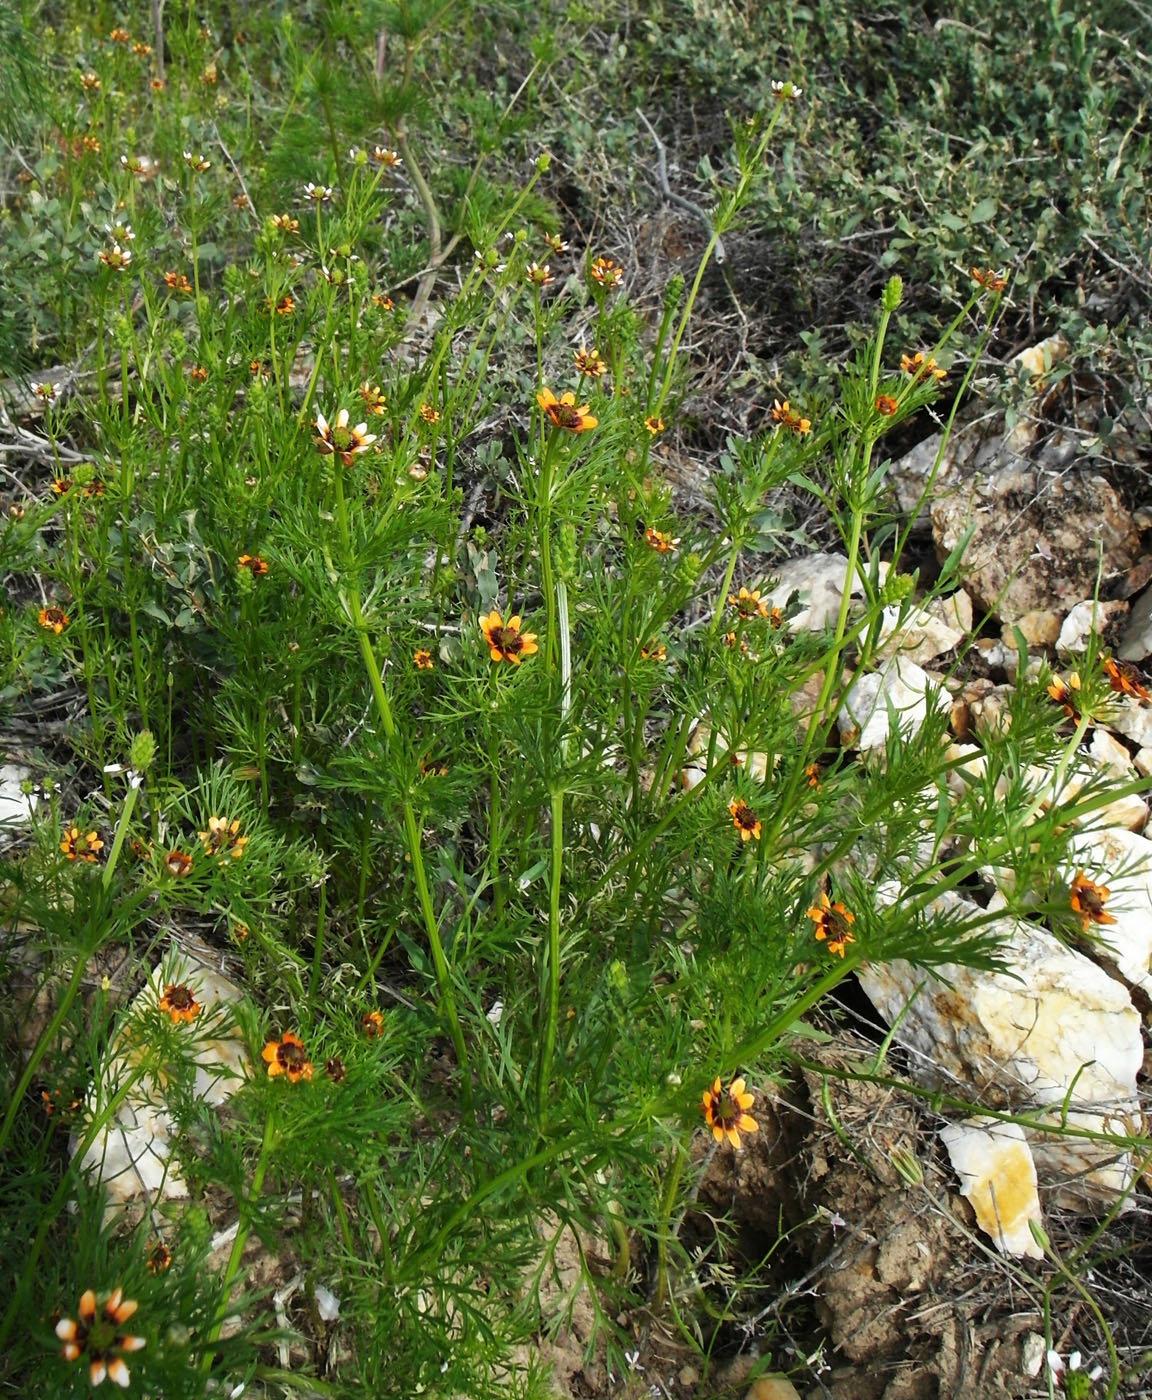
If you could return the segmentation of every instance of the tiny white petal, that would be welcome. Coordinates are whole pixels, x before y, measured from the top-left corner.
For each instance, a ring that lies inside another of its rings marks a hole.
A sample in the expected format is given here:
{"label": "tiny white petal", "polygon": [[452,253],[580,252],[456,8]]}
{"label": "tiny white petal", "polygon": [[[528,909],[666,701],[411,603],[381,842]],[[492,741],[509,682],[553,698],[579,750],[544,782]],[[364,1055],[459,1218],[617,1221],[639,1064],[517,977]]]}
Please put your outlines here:
{"label": "tiny white petal", "polygon": [[339,1318],[340,1305],[339,1301],[333,1293],[322,1284],[316,1284],[314,1288],[314,1294],[320,1319],[325,1322],[332,1322]]}

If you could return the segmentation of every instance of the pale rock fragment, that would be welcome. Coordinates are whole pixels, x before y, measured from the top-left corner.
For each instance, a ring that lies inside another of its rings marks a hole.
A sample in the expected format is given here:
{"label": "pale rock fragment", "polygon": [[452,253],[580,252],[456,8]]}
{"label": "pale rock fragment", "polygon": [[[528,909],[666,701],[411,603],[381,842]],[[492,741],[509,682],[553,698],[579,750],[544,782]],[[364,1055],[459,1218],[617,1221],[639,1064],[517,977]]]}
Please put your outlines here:
{"label": "pale rock fragment", "polygon": [[[704,779],[708,766],[708,756],[713,740],[713,727],[709,718],[704,715],[691,733],[686,749],[686,760],[680,775],[681,787],[691,790]],[[731,766],[742,771],[757,783],[767,782],[770,763],[774,769],[779,760],[779,754],[770,759],[766,752],[749,750],[731,751],[729,737],[722,731],[716,731],[714,754],[717,759],[727,755]]]}
{"label": "pale rock fragment", "polygon": [[[1097,1132],[1134,1133],[1140,1122],[1135,1080],[1144,1060],[1140,1018],[1125,987],[1090,960],[1036,925],[1006,916],[982,927],[1003,937],[1000,953],[1007,971],[988,972],[949,963],[939,968],[939,978],[903,960],[859,967],[860,985],[889,1024],[896,1025],[895,1039],[915,1052],[917,1077],[930,1084],[961,1083],[967,1092],[1019,1111],[1051,1108],[1050,1118]],[[1104,1142],[1038,1133],[1030,1137],[1041,1182],[1059,1186],[1061,1201],[1080,1206],[1112,1203],[1132,1182],[1131,1155]],[[984,920],[986,911],[948,891],[928,911],[940,917]],[[899,889],[877,891],[880,903],[895,903]]]}
{"label": "pale rock fragment", "polygon": [[[242,991],[220,971],[190,953],[176,950],[159,964],[129,1010],[128,1020],[86,1103],[88,1114],[99,1114],[129,1079],[134,1081],[108,1123],[102,1126],[79,1160],[92,1182],[103,1182],[109,1214],[135,1200],[153,1207],[160,1201],[186,1198],[189,1192],[171,1147],[177,1128],[167,1104],[163,1074],[158,1080],[137,1071],[141,1061],[151,1053],[148,1019],[167,1015],[156,1006],[167,984],[186,983],[202,1008],[193,1023],[179,1027],[187,1042],[187,1059],[194,1067],[192,1093],[209,1105],[218,1106],[231,1097],[248,1072],[248,1055],[243,1040],[233,1028],[229,1008],[242,1000]],[[73,1135],[74,1147],[83,1139],[79,1131]]]}
{"label": "pale rock fragment", "polygon": [[1122,600],[1102,601],[1090,599],[1076,604],[1068,613],[1061,627],[1056,643],[1057,650],[1063,653],[1084,653],[1087,648],[1088,640],[1092,635],[1101,636],[1118,619],[1128,612],[1128,603]]}
{"label": "pale rock fragment", "polygon": [[897,654],[917,664],[922,665],[955,648],[963,639],[965,632],[924,608],[911,608],[901,621],[901,608],[892,606],[883,609],[878,659],[883,660]]}
{"label": "pale rock fragment", "polygon": [[1130,740],[1140,748],[1152,748],[1152,704],[1129,695],[1117,695],[1106,708],[1096,717],[1118,733]]}
{"label": "pale rock fragment", "polygon": [[845,696],[844,704],[836,718],[843,745],[866,752],[884,748],[894,726],[907,737],[916,733],[925,723],[931,708],[941,709],[946,702],[939,685],[932,680],[920,666],[898,655],[881,670],[869,672],[856,678]]}
{"label": "pale rock fragment", "polygon": [[1060,634],[1061,620],[1058,613],[1049,609],[1039,609],[1026,612],[1011,622],[1003,625],[1001,638],[1005,646],[1015,650],[1017,630],[1022,635],[1029,648],[1053,645]]}
{"label": "pale rock fragment", "polygon": [[746,1394],[745,1400],[801,1400],[800,1394],[795,1388],[791,1381],[784,1377],[762,1376],[753,1382]]}
{"label": "pale rock fragment", "polygon": [[1066,872],[1069,881],[1082,869],[1090,879],[1109,890],[1104,912],[1115,921],[1109,924],[1092,923],[1086,931],[1105,951],[1124,980],[1152,996],[1152,840],[1127,830],[1113,828],[1076,833],[1070,844],[1071,863]]}
{"label": "pale rock fragment", "polygon": [[0,767],[0,827],[8,824],[26,826],[31,822],[36,803],[35,796],[23,792],[23,786],[31,777],[31,771],[18,765],[6,764]]}
{"label": "pale rock fragment", "polygon": [[1138,750],[1132,761],[1137,772],[1143,777],[1152,776],[1152,747],[1145,747]]}
{"label": "pale rock fragment", "polygon": [[[848,561],[844,555],[818,553],[789,561],[780,566],[777,583],[766,600],[769,606],[784,608],[792,594],[796,593],[802,606],[799,612],[788,620],[788,626],[793,630],[821,631],[834,625],[839,611],[844,590]],[[852,597],[863,596],[863,587],[858,577],[854,576],[849,590]],[[886,577],[887,565],[880,564],[880,582]]]}
{"label": "pale rock fragment", "polygon": [[960,1180],[960,1192],[972,1204],[979,1226],[1004,1253],[1019,1257],[1043,1258],[1043,1252],[1030,1231],[1030,1221],[1040,1226],[1042,1218],[1035,1165],[1023,1129],[1017,1124],[989,1118],[974,1118],[945,1126],[939,1133]]}
{"label": "pale rock fragment", "polygon": [[1148,587],[1131,603],[1128,624],[1116,653],[1121,660],[1140,661],[1152,654],[1152,587]]}

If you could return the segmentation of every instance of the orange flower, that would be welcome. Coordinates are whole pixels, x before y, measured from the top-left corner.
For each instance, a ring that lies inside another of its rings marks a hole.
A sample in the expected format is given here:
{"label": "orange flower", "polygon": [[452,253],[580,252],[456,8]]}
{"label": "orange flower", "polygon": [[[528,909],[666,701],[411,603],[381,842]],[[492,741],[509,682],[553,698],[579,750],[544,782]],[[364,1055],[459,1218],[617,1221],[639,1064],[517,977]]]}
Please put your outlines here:
{"label": "orange flower", "polygon": [[246,569],[254,576],[261,576],[267,573],[269,566],[260,556],[252,556],[246,553],[238,556],[237,561],[237,568]]}
{"label": "orange flower", "polygon": [[590,351],[582,347],[572,353],[576,369],[582,374],[591,378],[600,378],[608,372],[608,365],[594,348]]}
{"label": "orange flower", "polygon": [[879,394],[874,402],[875,411],[883,416],[892,416],[897,410],[898,405],[896,399],[889,395],[885,394]]}
{"label": "orange flower", "polygon": [[645,646],[641,647],[640,655],[642,660],[660,662],[665,662],[667,658],[666,647],[662,644],[651,641]]}
{"label": "orange flower", "polygon": [[67,1361],[77,1361],[83,1357],[88,1360],[90,1384],[98,1387],[107,1378],[122,1388],[129,1384],[129,1369],[119,1353],[139,1350],[145,1346],[145,1338],[124,1334],[119,1329],[137,1310],[137,1302],[122,1299],[122,1290],[117,1287],[107,1299],[98,1320],[95,1292],[88,1288],[79,1299],[77,1320],[62,1317],[55,1327],[56,1336],[64,1343],[60,1353]]}
{"label": "orange flower", "polygon": [[771,612],[766,601],[761,599],[759,590],[750,590],[742,586],[736,595],[729,595],[728,600],[729,605],[735,607],[739,616],[746,621],[756,616],[766,620],[771,620]]}
{"label": "orange flower", "polygon": [[791,411],[789,400],[782,401],[774,400],[770,413],[771,418],[777,423],[786,427],[798,436],[807,435],[811,429],[811,421]]}
{"label": "orange flower", "polygon": [[208,831],[198,831],[198,835],[208,855],[216,855],[222,863],[227,855],[234,861],[240,859],[248,842],[249,837],[238,835],[240,827],[240,819],[233,819],[230,823],[226,817],[210,816],[208,820]]}
{"label": "orange flower", "polygon": [[931,357],[925,358],[923,352],[918,351],[913,355],[902,354],[900,364],[901,371],[912,376],[917,383],[930,378],[939,381],[945,380],[947,372],[936,364],[935,360]]}
{"label": "orange flower", "polygon": [[360,386],[358,391],[364,402],[367,411],[372,414],[380,416],[386,413],[387,409],[386,397],[379,387],[373,385],[368,381],[363,381]]}
{"label": "orange flower", "polygon": [[168,289],[189,295],[193,289],[185,274],[174,271],[166,271],[163,275],[164,284]]}
{"label": "orange flower", "polygon": [[737,799],[730,803],[728,809],[732,818],[733,825],[740,833],[742,844],[752,839],[759,841],[761,833],[761,824],[753,810],[746,805],[741,799]]}
{"label": "orange flower", "polygon": [[434,665],[431,653],[428,649],[417,649],[413,655],[413,663],[417,670],[429,671],[433,669]]}
{"label": "orange flower", "polygon": [[521,633],[521,617],[517,615],[510,617],[507,624],[503,623],[500,612],[494,610],[480,621],[481,632],[490,649],[492,661],[508,661],[518,666],[522,657],[537,653],[537,634]]}
{"label": "orange flower", "polygon": [[65,831],[59,846],[69,862],[97,863],[99,851],[103,849],[104,843],[95,831],[84,833],[76,826],[72,826]]}
{"label": "orange flower", "polygon": [[1103,668],[1113,691],[1146,701],[1152,697],[1142,683],[1142,676],[1137,667],[1129,662],[1106,658],[1103,663]]}
{"label": "orange flower", "polygon": [[644,532],[644,538],[649,547],[658,553],[664,554],[672,551],[680,542],[679,537],[673,537],[649,526]]}
{"label": "orange flower", "polygon": [[1069,674],[1067,682],[1057,676],[1047,687],[1047,693],[1055,702],[1061,705],[1067,717],[1079,722],[1082,713],[1081,702],[1081,682],[1078,673],[1074,671]]}
{"label": "orange flower", "polygon": [[428,403],[422,403],[419,410],[420,419],[427,424],[435,424],[439,422],[440,418],[440,414],[438,410]]}
{"label": "orange flower", "polygon": [[280,232],[290,234],[298,232],[299,228],[299,221],[287,214],[277,214],[270,217],[270,221],[273,228]]}
{"label": "orange flower", "polygon": [[38,619],[39,625],[46,630],[50,630],[58,636],[67,625],[69,620],[67,616],[59,607],[52,606],[39,610]]}
{"label": "orange flower", "polygon": [[994,292],[1001,292],[1006,287],[1006,276],[1002,273],[996,272],[991,269],[983,269],[976,267],[972,267],[969,272],[973,280],[978,286]]}
{"label": "orange flower", "polygon": [[170,1266],[172,1261],[171,1253],[165,1244],[160,1241],[153,1241],[147,1246],[145,1256],[145,1267],[151,1272],[155,1274],[166,1272]]}
{"label": "orange flower", "polygon": [[589,404],[577,406],[574,393],[570,391],[566,392],[558,399],[549,388],[545,387],[537,396],[537,401],[540,407],[554,427],[576,433],[585,432],[597,426],[598,419],[589,413]]}
{"label": "orange flower", "polygon": [[821,787],[820,776],[820,765],[817,763],[812,763],[805,766],[805,773],[809,787],[817,790]]}
{"label": "orange flower", "polygon": [[295,1083],[301,1078],[311,1080],[313,1073],[313,1065],[308,1059],[302,1042],[294,1033],[285,1031],[279,1042],[271,1039],[262,1050],[262,1058],[268,1065],[267,1073],[269,1077],[285,1076],[290,1083]]}
{"label": "orange flower", "polygon": [[1069,889],[1069,902],[1074,913],[1079,917],[1082,931],[1087,931],[1090,922],[1102,925],[1116,923],[1115,919],[1105,911],[1104,906],[1111,893],[1107,887],[1099,886],[1085,877],[1082,871],[1077,871]]}
{"label": "orange flower", "polygon": [[164,994],[158,1001],[157,1005],[159,1010],[167,1013],[173,1023],[183,1022],[190,1025],[202,1008],[195,998],[191,989],[184,983],[167,985]]}
{"label": "orange flower", "polygon": [[179,850],[174,850],[167,853],[163,862],[164,866],[168,873],[177,878],[185,877],[190,873],[193,863],[192,856]]}
{"label": "orange flower", "polygon": [[844,958],[846,945],[855,941],[850,929],[855,917],[840,901],[830,902],[826,893],[822,892],[818,904],[807,911],[807,916],[815,923],[814,936],[819,941],[826,941],[829,953]]}
{"label": "orange flower", "polygon": [[758,1124],[746,1111],[753,1106],[753,1095],[747,1092],[744,1078],[735,1078],[726,1090],[722,1089],[722,1080],[717,1076],[710,1089],[704,1092],[701,1103],[701,1110],[716,1142],[721,1144],[726,1138],[733,1148],[740,1148],[740,1132],[753,1133],[758,1131]]}
{"label": "orange flower", "polygon": [[383,1033],[383,1016],[379,1010],[375,1009],[364,1014],[361,1019],[362,1031],[370,1038],[377,1038]]}
{"label": "orange flower", "polygon": [[657,416],[647,416],[644,421],[644,426],[650,435],[654,436],[664,431],[665,425],[662,419]]}
{"label": "orange flower", "polygon": [[598,257],[592,263],[589,268],[589,275],[595,283],[607,290],[617,289],[622,283],[624,275],[623,268],[609,259]]}

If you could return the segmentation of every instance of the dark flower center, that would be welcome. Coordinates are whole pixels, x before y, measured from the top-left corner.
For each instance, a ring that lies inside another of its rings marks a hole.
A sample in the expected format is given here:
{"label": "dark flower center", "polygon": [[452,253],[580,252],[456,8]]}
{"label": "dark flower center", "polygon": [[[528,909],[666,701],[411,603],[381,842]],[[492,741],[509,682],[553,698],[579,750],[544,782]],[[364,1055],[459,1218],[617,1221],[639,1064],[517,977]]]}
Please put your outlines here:
{"label": "dark flower center", "polygon": [[300,1072],[307,1062],[306,1055],[303,1047],[295,1043],[283,1043],[277,1049],[277,1057],[280,1063],[287,1072]]}

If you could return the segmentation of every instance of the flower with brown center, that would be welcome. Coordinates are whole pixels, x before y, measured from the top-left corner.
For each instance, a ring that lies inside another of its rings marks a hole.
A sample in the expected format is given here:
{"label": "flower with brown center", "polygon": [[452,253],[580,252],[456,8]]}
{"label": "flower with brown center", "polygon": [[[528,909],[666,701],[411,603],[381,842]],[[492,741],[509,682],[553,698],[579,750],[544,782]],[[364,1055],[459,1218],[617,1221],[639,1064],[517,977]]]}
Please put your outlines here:
{"label": "flower with brown center", "polygon": [[1002,291],[1006,285],[1006,276],[1002,273],[987,268],[971,267],[970,274],[975,283],[982,288],[996,292]]}
{"label": "flower with brown center", "polygon": [[41,1091],[42,1108],[47,1117],[51,1117],[58,1113],[65,1119],[70,1119],[72,1115],[80,1105],[80,1098],[69,1098],[66,1102],[63,1089],[58,1088],[53,1090],[51,1095],[45,1091]]}
{"label": "flower with brown center", "polygon": [[624,269],[610,259],[598,257],[591,264],[589,268],[589,275],[596,284],[607,290],[615,290],[621,286],[624,275]]}
{"label": "flower with brown center", "polygon": [[33,391],[35,396],[45,402],[49,402],[55,399],[58,395],[61,387],[59,383],[54,383],[46,381],[38,384],[34,386]]}
{"label": "flower with brown center", "polygon": [[171,850],[165,856],[163,862],[164,867],[169,874],[176,878],[184,878],[191,872],[193,864],[192,856],[180,850]]}
{"label": "flower with brown center", "polygon": [[526,279],[529,284],[537,288],[542,288],[553,283],[554,279],[552,275],[548,264],[541,265],[534,262],[529,264],[526,270]]}
{"label": "flower with brown center", "polygon": [[201,383],[205,382],[207,378],[207,370],[204,366],[194,365],[189,369],[189,376],[194,382]]}
{"label": "flower with brown center", "polygon": [[896,399],[889,395],[885,394],[879,394],[874,401],[874,409],[882,416],[891,416],[896,413],[898,405]]}
{"label": "flower with brown center", "polygon": [[372,384],[368,381],[363,381],[358,390],[368,412],[377,416],[383,416],[387,411],[387,404],[385,395],[379,387]]}
{"label": "flower with brown center", "polygon": [[550,389],[545,387],[537,395],[538,404],[552,425],[556,428],[576,433],[584,432],[596,427],[598,422],[597,418],[591,415],[587,404],[577,406],[574,393],[570,391],[563,393],[558,400]]}
{"label": "flower with brown center", "polygon": [[334,1083],[340,1084],[345,1079],[347,1071],[343,1061],[339,1056],[333,1056],[325,1061],[325,1075]]}
{"label": "flower with brown center", "polygon": [[1062,707],[1066,716],[1079,723],[1082,713],[1082,699],[1081,682],[1078,672],[1072,671],[1066,682],[1057,675],[1047,687],[1047,692],[1051,699]]}
{"label": "flower with brown center", "polygon": [[646,661],[663,662],[667,661],[666,645],[650,640],[647,646],[642,646],[640,651],[641,659]]}
{"label": "flower with brown center", "polygon": [[646,527],[644,533],[644,539],[647,545],[654,551],[661,554],[670,553],[680,542],[679,537],[672,537],[652,527]]}
{"label": "flower with brown center", "polygon": [[413,663],[416,669],[426,671],[430,671],[435,668],[430,650],[425,649],[416,649],[413,654]]}
{"label": "flower with brown center", "polygon": [[480,629],[489,649],[492,661],[507,661],[519,666],[521,658],[537,653],[537,634],[521,633],[521,615],[511,616],[506,624],[502,620],[501,613],[495,609],[480,621]]}
{"label": "flower with brown center", "polygon": [[817,941],[826,941],[828,953],[844,958],[846,944],[856,941],[850,929],[855,917],[840,901],[830,902],[826,893],[822,892],[818,904],[807,911],[807,916],[815,923],[814,936]]}
{"label": "flower with brown center", "polygon": [[167,1013],[173,1023],[191,1024],[202,1008],[195,998],[191,988],[184,983],[166,985],[164,994],[157,1002],[158,1009]]}
{"label": "flower with brown center", "polygon": [[332,187],[317,185],[312,182],[307,182],[304,192],[306,197],[314,201],[317,205],[331,201],[333,193]]}
{"label": "flower with brown center", "polygon": [[117,26],[110,30],[108,36],[109,41],[115,44],[122,44],[127,45],[131,43],[131,37],[129,33],[121,27]]}
{"label": "flower with brown center", "polygon": [[946,377],[947,372],[936,364],[934,358],[924,356],[923,352],[917,351],[911,356],[902,353],[900,364],[901,371],[912,376],[915,382],[921,382],[930,378],[942,382]]}
{"label": "flower with brown center", "polygon": [[579,373],[590,378],[600,378],[608,372],[608,366],[596,349],[588,350],[582,346],[573,352],[573,358],[575,366]]}
{"label": "flower with brown center", "polygon": [[148,1244],[145,1253],[145,1266],[150,1273],[157,1274],[166,1272],[171,1265],[172,1259],[171,1252],[162,1241],[153,1241]]}
{"label": "flower with brown center", "polygon": [[189,295],[193,289],[185,274],[174,271],[166,271],[163,275],[164,284],[170,290]]}
{"label": "flower with brown center", "polygon": [[349,428],[349,410],[341,409],[338,413],[334,424],[329,425],[323,414],[317,412],[314,424],[318,435],[312,439],[322,455],[336,455],[344,466],[351,466],[355,456],[368,450],[377,439],[375,434],[368,433],[366,421]]}
{"label": "flower with brown center", "polygon": [[759,841],[761,833],[761,824],[752,809],[746,805],[742,799],[737,799],[730,803],[728,809],[732,818],[733,825],[740,833],[742,844],[752,839]]}
{"label": "flower with brown center", "polygon": [[729,595],[728,600],[729,605],[735,607],[740,618],[748,621],[756,616],[766,620],[770,618],[770,611],[766,600],[761,599],[760,590],[750,590],[745,587],[741,586],[736,595]]}
{"label": "flower with brown center", "polygon": [[733,1148],[740,1148],[740,1133],[753,1133],[758,1131],[758,1123],[746,1112],[754,1103],[753,1095],[747,1092],[745,1080],[741,1077],[735,1078],[726,1090],[722,1088],[722,1080],[717,1076],[710,1089],[704,1092],[701,1103],[701,1110],[716,1142],[721,1144],[726,1138]]}
{"label": "flower with brown center", "polygon": [[1129,662],[1106,658],[1103,662],[1103,669],[1112,691],[1146,701],[1152,697],[1142,683],[1143,678],[1137,667]]}
{"label": "flower with brown center", "polygon": [[69,620],[66,614],[59,607],[51,606],[39,610],[38,617],[39,625],[46,630],[52,631],[55,635],[59,635],[67,625]]}
{"label": "flower with brown center", "polygon": [[808,786],[813,789],[819,790],[821,786],[820,777],[821,770],[819,764],[814,762],[805,766],[805,774]]}
{"label": "flower with brown center", "polygon": [[87,92],[99,91],[101,85],[100,80],[93,72],[88,72],[80,75],[80,83],[83,90]]}
{"label": "flower with brown center", "polygon": [[808,434],[811,429],[811,421],[792,411],[788,399],[782,401],[774,400],[769,414],[774,422],[787,428],[795,434],[801,436]]}
{"label": "flower with brown center", "polygon": [[377,163],[386,168],[396,168],[403,162],[400,154],[395,150],[375,145],[373,152],[373,158]]}
{"label": "flower with brown center", "polygon": [[301,1079],[311,1080],[313,1073],[313,1065],[308,1059],[302,1042],[293,1032],[285,1031],[282,1035],[280,1041],[270,1040],[262,1050],[262,1058],[267,1064],[267,1075],[272,1078],[284,1075],[291,1084]]}
{"label": "flower with brown center", "polygon": [[281,317],[291,315],[295,309],[295,303],[293,297],[288,294],[284,294],[274,304],[270,298],[266,298],[265,303],[266,309],[271,313]]}
{"label": "flower with brown center", "polygon": [[60,843],[60,848],[69,862],[96,863],[99,857],[98,853],[103,849],[104,843],[98,836],[96,831],[85,833],[78,827],[74,825],[66,829]]}
{"label": "flower with brown center", "polygon": [[76,1320],[62,1317],[55,1326],[56,1335],[64,1344],[60,1352],[67,1361],[88,1360],[90,1384],[97,1387],[107,1378],[122,1388],[127,1387],[131,1374],[120,1353],[138,1351],[146,1345],[144,1338],[123,1333],[120,1326],[137,1311],[137,1302],[122,1298],[122,1290],[118,1287],[109,1295],[98,1315],[95,1292],[90,1288],[80,1297]]}
{"label": "flower with brown center", "polygon": [[215,855],[222,863],[227,855],[234,861],[240,859],[248,842],[248,836],[239,836],[240,820],[235,818],[230,822],[226,817],[210,816],[208,820],[208,831],[198,831],[198,836],[209,856]]}
{"label": "flower with brown center", "polygon": [[378,1038],[383,1033],[383,1016],[379,1010],[375,1009],[364,1014],[361,1019],[361,1026],[364,1033],[368,1038]]}
{"label": "flower with brown center", "polygon": [[122,271],[126,270],[132,259],[131,251],[122,247],[117,243],[113,243],[110,249],[99,252],[99,260],[109,269]]}
{"label": "flower with brown center", "polygon": [[665,430],[665,426],[663,420],[658,416],[651,415],[644,419],[644,426],[650,435],[654,436]]}
{"label": "flower with brown center", "polygon": [[1107,887],[1099,886],[1087,878],[1082,871],[1077,871],[1071,883],[1069,891],[1069,900],[1071,908],[1080,920],[1081,931],[1087,931],[1090,923],[1103,925],[1116,923],[1114,917],[1106,912],[1104,906],[1111,894]]}
{"label": "flower with brown center", "polygon": [[427,424],[437,424],[440,420],[440,413],[435,407],[425,402],[420,405],[419,414],[422,421]]}
{"label": "flower with brown center", "polygon": [[267,574],[269,566],[261,556],[252,556],[246,553],[238,556],[237,561],[237,568],[249,571],[255,578]]}
{"label": "flower with brown center", "polygon": [[544,246],[554,255],[559,256],[568,251],[569,246],[559,234],[546,234],[543,238]]}
{"label": "flower with brown center", "polygon": [[391,298],[384,294],[378,293],[373,293],[371,299],[373,305],[378,309],[382,311],[389,311],[393,309],[393,302]]}

